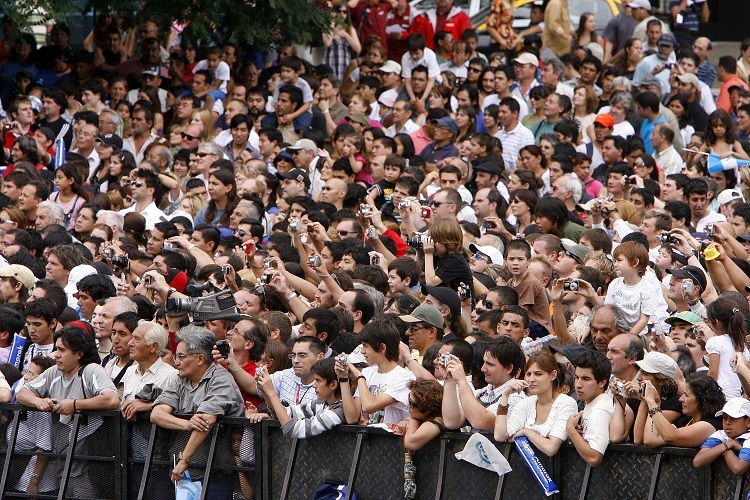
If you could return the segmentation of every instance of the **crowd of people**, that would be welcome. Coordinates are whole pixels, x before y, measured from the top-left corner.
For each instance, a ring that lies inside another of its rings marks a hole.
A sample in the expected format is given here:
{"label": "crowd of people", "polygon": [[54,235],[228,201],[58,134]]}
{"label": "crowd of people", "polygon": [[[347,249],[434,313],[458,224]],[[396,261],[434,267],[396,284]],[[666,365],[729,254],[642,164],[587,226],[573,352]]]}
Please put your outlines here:
{"label": "crowd of people", "polygon": [[[610,442],[702,448],[693,462],[699,468],[721,459],[738,475],[750,467],[750,348],[750,166],[740,166],[750,153],[750,38],[742,43],[740,56],[711,59],[712,41],[697,34],[709,15],[706,1],[670,0],[669,23],[654,16],[648,0],[631,0],[600,35],[593,14],[584,13],[576,30],[570,23],[567,0],[532,4],[530,28],[513,31],[513,1],[496,0],[488,17],[489,49],[477,52],[478,35],[465,11],[446,0],[421,13],[404,0],[352,0],[332,4],[333,25],[312,47],[278,47],[259,52],[234,39],[195,45],[149,21],[134,28],[103,15],[80,51],[70,48],[70,32],[62,22],[52,25],[44,46],[5,18],[0,56],[0,96],[3,108],[2,190],[0,208],[0,399],[37,408],[20,426],[17,450],[62,453],[69,447],[71,414],[84,410],[119,409],[130,422],[142,411],[159,427],[183,432],[171,445],[176,460],[169,479],[202,478],[210,431],[220,416],[279,419],[284,433],[300,439],[318,435],[340,424],[383,424],[402,437],[407,453],[414,453],[445,430],[492,431],[497,442],[525,436],[540,453],[553,456],[568,439],[586,463],[599,465]],[[61,463],[43,454],[33,458],[11,487],[31,494],[56,492]],[[252,497],[251,477],[220,468],[211,478],[209,498]],[[252,432],[221,434],[219,464],[251,465]],[[72,467],[68,495],[96,496],[85,462]],[[75,452],[86,452],[103,420],[92,416],[81,426]],[[189,310],[204,301],[222,304],[211,318],[199,322]]]}

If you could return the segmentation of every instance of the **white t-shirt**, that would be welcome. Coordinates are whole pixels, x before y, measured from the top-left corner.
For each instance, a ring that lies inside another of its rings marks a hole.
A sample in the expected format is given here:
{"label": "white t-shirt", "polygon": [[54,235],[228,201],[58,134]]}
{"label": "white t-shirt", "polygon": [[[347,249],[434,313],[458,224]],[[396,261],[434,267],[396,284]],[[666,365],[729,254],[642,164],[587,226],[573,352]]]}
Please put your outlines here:
{"label": "white t-shirt", "polygon": [[660,288],[660,282],[656,278],[651,276],[647,273],[635,286],[626,285],[623,278],[614,279],[608,289],[604,304],[613,304],[618,306],[624,311],[628,324],[632,327],[637,323],[642,313],[649,316],[649,323],[661,322],[668,316],[667,305]]}
{"label": "white t-shirt", "polygon": [[701,219],[700,219],[696,225],[696,232],[705,232],[705,228],[707,224],[719,222],[726,222],[726,217],[722,214],[714,211],[710,211]]}
{"label": "white t-shirt", "polygon": [[515,406],[509,413],[507,419],[507,435],[512,436],[522,428],[533,430],[545,438],[554,437],[565,441],[567,437],[566,427],[568,418],[578,412],[576,401],[569,396],[560,393],[553,403],[546,421],[541,425],[536,425],[536,406],[538,397],[534,395],[520,401]]}
{"label": "white t-shirt", "polygon": [[193,73],[202,70],[208,70],[212,75],[215,81],[217,80],[221,82],[219,90],[225,93],[227,92],[227,83],[230,78],[230,69],[227,63],[223,61],[220,61],[216,69],[209,69],[207,60],[200,60],[193,69]]}
{"label": "white t-shirt", "polygon": [[610,425],[614,411],[614,403],[611,395],[607,393],[603,393],[596,398],[590,403],[585,406],[582,417],[583,419],[583,437],[592,449],[602,454],[604,454],[610,441],[609,433]]}
{"label": "white t-shirt", "polygon": [[409,52],[406,52],[403,56],[401,62],[402,69],[401,76],[404,78],[411,78],[413,68],[422,65],[426,66],[428,70],[428,78],[435,78],[435,85],[440,85],[442,82],[441,72],[437,60],[435,53],[430,48],[425,48],[422,57],[416,61],[412,58]]}
{"label": "white t-shirt", "polygon": [[[385,423],[397,424],[409,417],[408,407],[409,395],[408,382],[417,378],[411,371],[399,366],[386,373],[380,373],[377,366],[370,366],[363,369],[361,373],[365,378],[370,392],[374,397],[384,393],[393,398],[396,402],[380,410],[366,416],[368,424]],[[360,397],[358,388],[353,397]]]}
{"label": "white t-shirt", "polygon": [[[719,360],[717,382],[721,388],[727,400],[734,397],[740,397],[742,390],[741,383],[738,376],[731,368],[729,362],[733,354],[737,352],[729,335],[725,334],[715,336],[707,339],[705,347],[706,351],[709,355],[714,354],[719,354]],[[743,353],[747,359],[750,355],[746,348]]]}

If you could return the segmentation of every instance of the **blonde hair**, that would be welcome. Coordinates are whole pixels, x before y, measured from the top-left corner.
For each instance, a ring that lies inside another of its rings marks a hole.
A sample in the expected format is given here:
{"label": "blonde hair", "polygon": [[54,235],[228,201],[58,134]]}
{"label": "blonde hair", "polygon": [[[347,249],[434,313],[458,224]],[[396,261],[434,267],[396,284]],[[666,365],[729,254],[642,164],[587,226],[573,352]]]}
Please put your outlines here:
{"label": "blonde hair", "polygon": [[198,212],[202,208],[206,205],[205,199],[200,195],[196,193],[189,193],[184,195],[183,199],[181,202],[187,200],[190,205],[190,210],[187,211],[194,218]]}
{"label": "blonde hair", "polygon": [[21,209],[12,205],[8,205],[0,210],[0,212],[3,211],[7,212],[9,220],[9,222],[14,222],[17,224],[17,228],[24,229],[26,228],[26,217]]}
{"label": "blonde hair", "polygon": [[451,254],[460,253],[463,247],[463,232],[460,225],[454,217],[442,216],[444,217],[438,217],[431,227],[429,232],[430,236],[433,240],[446,246],[447,253]]}
{"label": "blonde hair", "polygon": [[214,120],[211,111],[204,109],[200,109],[198,110],[194,110],[191,116],[191,121],[197,116],[203,124],[204,130],[203,128],[204,141],[209,142],[213,140],[219,132],[214,128]]}
{"label": "blonde hair", "polygon": [[110,201],[112,210],[116,211],[120,210],[124,208],[124,201],[123,197],[121,193],[118,189],[113,189],[106,193]]}
{"label": "blonde hair", "polygon": [[259,177],[259,175],[256,169],[250,166],[246,163],[237,162],[235,166],[235,175],[238,173],[242,175],[246,178],[255,179]]}

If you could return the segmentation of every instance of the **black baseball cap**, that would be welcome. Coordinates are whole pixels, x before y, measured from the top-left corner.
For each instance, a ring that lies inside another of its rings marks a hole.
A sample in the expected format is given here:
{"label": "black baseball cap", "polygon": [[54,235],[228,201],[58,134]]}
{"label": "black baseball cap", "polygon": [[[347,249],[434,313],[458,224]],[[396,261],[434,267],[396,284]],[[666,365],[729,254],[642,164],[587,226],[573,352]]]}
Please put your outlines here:
{"label": "black baseball cap", "polygon": [[701,291],[705,291],[707,286],[707,280],[704,271],[696,266],[692,265],[688,265],[678,269],[668,269],[665,271],[679,279],[691,279],[693,283],[700,286]]}
{"label": "black baseball cap", "polygon": [[277,178],[281,180],[286,179],[293,179],[299,181],[304,182],[306,187],[309,188],[311,184],[308,174],[304,170],[297,168],[291,170],[284,174],[278,173],[276,175]]}
{"label": "black baseball cap", "polygon": [[435,287],[426,285],[422,285],[421,290],[423,295],[431,295],[437,299],[442,303],[449,307],[451,316],[461,316],[461,302],[457,292],[451,288],[445,287]]}

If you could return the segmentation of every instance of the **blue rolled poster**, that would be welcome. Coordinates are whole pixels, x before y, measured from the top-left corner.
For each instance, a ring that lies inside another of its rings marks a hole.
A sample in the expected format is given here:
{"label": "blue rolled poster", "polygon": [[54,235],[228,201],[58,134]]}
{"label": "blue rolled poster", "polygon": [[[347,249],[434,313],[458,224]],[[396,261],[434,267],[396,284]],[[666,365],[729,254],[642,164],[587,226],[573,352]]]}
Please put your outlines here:
{"label": "blue rolled poster", "polygon": [[537,456],[528,439],[524,435],[514,439],[515,445],[519,453],[523,459],[526,466],[533,475],[547,497],[560,492]]}
{"label": "blue rolled poster", "polygon": [[56,170],[62,166],[65,162],[66,158],[66,146],[64,140],[61,138],[56,141],[56,151],[54,165],[54,169]]}
{"label": "blue rolled poster", "polygon": [[16,333],[14,336],[9,356],[8,363],[13,365],[19,369],[21,368],[22,358],[22,353],[26,342],[26,338]]}

